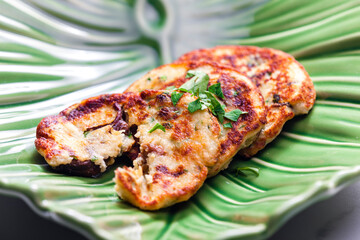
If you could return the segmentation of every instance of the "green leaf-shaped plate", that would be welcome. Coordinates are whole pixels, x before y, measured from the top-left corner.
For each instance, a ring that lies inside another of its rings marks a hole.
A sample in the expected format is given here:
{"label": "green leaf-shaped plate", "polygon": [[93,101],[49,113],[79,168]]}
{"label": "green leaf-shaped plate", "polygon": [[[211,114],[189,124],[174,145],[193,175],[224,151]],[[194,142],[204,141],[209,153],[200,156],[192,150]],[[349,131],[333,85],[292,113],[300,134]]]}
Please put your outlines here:
{"label": "green leaf-shaped plate", "polygon": [[[313,203],[332,194],[360,175],[360,24],[360,1],[263,1],[203,0],[199,1],[119,0],[67,0],[1,0],[0,8],[0,187],[4,190],[20,194],[28,198],[40,210],[48,212],[96,239],[204,239],[227,238],[260,239],[270,235],[291,216]],[[113,189],[113,167],[100,178],[94,179],[66,176],[52,172],[34,148],[35,127],[43,117],[57,113],[66,107],[85,98],[107,92],[119,92],[147,71],[165,62],[169,62],[187,51],[202,47],[214,46],[220,44],[245,44],[277,48],[293,54],[306,68],[314,81],[318,96],[315,106],[308,116],[298,117],[287,123],[281,135],[271,144],[249,161],[234,160],[229,168],[213,178],[207,180],[199,192],[188,202],[155,212],[141,211],[119,200]],[[239,166],[252,166],[260,168],[260,177],[233,176],[231,170]]]}

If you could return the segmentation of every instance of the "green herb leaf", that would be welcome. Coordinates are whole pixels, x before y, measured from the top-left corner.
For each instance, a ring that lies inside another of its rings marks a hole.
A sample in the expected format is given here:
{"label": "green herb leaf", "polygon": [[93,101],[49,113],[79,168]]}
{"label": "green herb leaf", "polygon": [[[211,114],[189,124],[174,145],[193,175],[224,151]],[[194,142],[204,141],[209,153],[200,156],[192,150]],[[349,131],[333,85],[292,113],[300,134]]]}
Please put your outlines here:
{"label": "green herb leaf", "polygon": [[196,111],[201,109],[202,107],[202,105],[200,101],[200,98],[199,98],[194,101],[189,103],[188,108],[189,112],[192,113]]}
{"label": "green herb leaf", "polygon": [[147,81],[151,81],[151,78],[149,77],[148,76]]}
{"label": "green herb leaf", "polygon": [[211,104],[209,107],[213,114],[218,118],[221,123],[223,123],[224,119],[225,110],[225,106],[221,104],[218,100],[211,92],[207,91],[205,91],[205,93],[208,99],[210,99]]}
{"label": "green herb leaf", "polygon": [[166,81],[167,80],[167,76],[163,75],[165,76],[161,76],[159,77],[161,81]]}
{"label": "green herb leaf", "polygon": [[176,106],[176,105],[180,99],[183,95],[185,93],[180,93],[175,91],[171,93],[171,99],[174,106]]}
{"label": "green herb leaf", "polygon": [[201,106],[201,110],[203,110],[210,107],[211,105],[211,101],[208,99],[202,99],[200,100]]}
{"label": "green herb leaf", "polygon": [[165,89],[167,90],[176,90],[176,87],[174,86],[170,86]]}
{"label": "green herb leaf", "polygon": [[220,98],[224,98],[223,91],[222,93],[221,84],[219,83],[215,83],[217,84],[214,84],[210,86],[209,85],[208,91],[214,94],[218,97]]}
{"label": "green herb leaf", "polygon": [[[209,78],[208,74],[201,71],[189,70],[186,75],[186,79],[187,78],[191,77],[191,79],[184,83],[178,90],[191,93],[200,98],[195,101],[190,103],[188,107],[189,112],[194,112],[197,110],[203,110],[209,108],[212,112],[218,119],[220,123],[223,123],[225,117],[235,122],[243,112],[234,110],[228,113],[225,112],[225,106],[215,97],[224,98],[224,95],[221,88],[221,83],[217,83],[212,85],[208,88]],[[228,123],[227,126],[231,126]]]}
{"label": "green herb leaf", "polygon": [[185,78],[191,78],[191,77],[195,76],[194,71],[193,70],[189,70],[186,74]]}
{"label": "green herb leaf", "polygon": [[95,156],[94,155],[91,159],[92,162],[93,160],[93,162],[99,159]]}
{"label": "green herb leaf", "polygon": [[166,131],[164,125],[163,127],[160,123],[156,123],[152,129],[148,131],[150,132],[148,133],[151,133],[158,129],[162,130],[164,133]]}
{"label": "green herb leaf", "polygon": [[193,91],[195,84],[195,78],[193,78],[189,80],[179,87],[179,90],[182,91],[186,92],[193,93]]}
{"label": "green herb leaf", "polygon": [[202,93],[199,94],[200,101],[202,108],[201,106],[201,110],[203,110],[211,106],[211,101],[207,96],[206,94]]}
{"label": "green herb leaf", "polygon": [[231,123],[226,123],[222,126],[224,126],[224,128],[232,128],[233,127]]}
{"label": "green herb leaf", "polygon": [[86,139],[87,135],[91,132],[89,131],[84,131],[84,132],[83,134]]}
{"label": "green herb leaf", "polygon": [[209,76],[205,72],[194,70],[189,70],[186,75],[186,77],[192,77],[189,81],[185,82],[179,89],[179,90],[188,92],[192,93],[197,96],[205,91],[206,91],[209,80]]}
{"label": "green herb leaf", "polygon": [[255,167],[239,167],[233,170],[235,171],[233,171],[237,176],[241,175],[239,176],[245,176],[245,177],[252,174],[253,176],[254,174],[257,178],[259,175],[260,169]]}
{"label": "green herb leaf", "polygon": [[235,109],[235,110],[228,112],[225,113],[224,117],[230,120],[235,122],[236,121],[237,121],[240,116],[241,115],[246,113],[248,112],[244,112],[238,109]]}
{"label": "green herb leaf", "polygon": [[192,92],[184,88],[181,88],[181,87],[177,90],[184,92],[192,93]]}
{"label": "green herb leaf", "polygon": [[220,104],[219,104],[215,106],[214,111],[215,112],[218,119],[219,119],[220,123],[223,123],[224,119],[225,110],[225,106]]}

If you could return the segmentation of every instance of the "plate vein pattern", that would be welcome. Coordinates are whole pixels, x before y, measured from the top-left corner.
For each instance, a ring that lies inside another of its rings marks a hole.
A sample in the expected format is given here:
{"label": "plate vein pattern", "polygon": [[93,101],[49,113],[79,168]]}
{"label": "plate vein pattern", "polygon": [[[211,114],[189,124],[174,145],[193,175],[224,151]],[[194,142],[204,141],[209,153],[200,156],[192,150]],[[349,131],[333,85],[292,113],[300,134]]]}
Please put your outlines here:
{"label": "plate vein pattern", "polygon": [[[28,198],[41,210],[50,212],[49,216],[65,221],[99,239],[224,239],[228,238],[257,239],[266,238],[291,216],[312,203],[332,194],[360,175],[360,109],[360,84],[358,67],[360,63],[360,1],[269,1],[196,0],[180,1],[135,1],[118,0],[114,1],[2,0],[0,4],[0,187],[20,193]],[[297,117],[286,124],[283,133],[264,150],[248,161],[236,156],[229,168],[213,178],[207,180],[202,188],[190,201],[156,212],[140,211],[117,198],[113,189],[113,170],[122,163],[117,163],[98,179],[91,179],[65,176],[52,172],[36,151],[33,144],[36,126],[43,117],[60,112],[64,108],[85,98],[105,93],[121,92],[135,79],[164,61],[169,61],[190,50],[213,46],[218,44],[245,44],[277,48],[295,55],[313,78],[318,98],[313,110],[307,117]],[[252,166],[260,168],[260,177],[234,175],[236,167]],[[149,15],[146,11],[146,4],[152,6],[154,11]]]}

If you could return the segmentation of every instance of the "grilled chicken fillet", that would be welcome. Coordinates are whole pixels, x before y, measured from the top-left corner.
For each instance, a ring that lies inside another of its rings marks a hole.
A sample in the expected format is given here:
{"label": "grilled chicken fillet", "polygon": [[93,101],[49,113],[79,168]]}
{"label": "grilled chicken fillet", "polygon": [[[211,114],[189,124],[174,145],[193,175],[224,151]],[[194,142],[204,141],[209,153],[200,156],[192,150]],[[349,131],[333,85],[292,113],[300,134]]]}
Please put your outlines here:
{"label": "grilled chicken fillet", "polygon": [[113,164],[116,157],[123,152],[129,151],[135,142],[134,138],[128,136],[129,132],[129,126],[123,119],[124,114],[119,103],[127,100],[130,96],[117,94],[119,95],[103,95],[87,99],[78,104],[75,104],[64,110],[57,115],[44,118],[39,124],[37,128],[35,144],[38,151],[45,159],[51,167],[60,172],[67,173],[71,175],[90,176],[96,176],[105,171],[108,165]]}
{"label": "grilled chicken fillet", "polygon": [[208,74],[210,78],[210,85],[220,82],[225,96],[223,102],[227,107],[227,111],[238,109],[249,112],[242,117],[246,117],[246,121],[241,123],[230,129],[222,128],[223,135],[222,142],[221,156],[218,162],[209,170],[209,176],[214,176],[221,170],[227,167],[231,158],[241,149],[250,145],[258,136],[258,130],[263,128],[266,121],[266,112],[264,108],[264,101],[259,91],[247,77],[230,67],[220,66],[216,63],[196,62],[184,62],[179,63],[163,65],[151,71],[141,78],[133,83],[125,92],[140,92],[146,89],[165,89],[171,86],[179,87],[188,80],[185,76],[188,70],[196,70],[204,72]]}
{"label": "grilled chicken fillet", "polygon": [[[207,177],[213,176],[226,167],[238,150],[247,146],[257,137],[265,122],[265,116],[264,103],[261,95],[251,81],[234,70],[209,64],[182,63],[165,65],[151,71],[142,78],[146,84],[143,88],[165,88],[163,82],[167,86],[180,86],[187,81],[186,74],[189,70],[203,71],[210,76],[209,86],[220,82],[225,96],[221,101],[226,107],[226,111],[238,109],[248,113],[241,115],[237,122],[232,122],[233,127],[229,129],[224,127],[209,109],[201,110],[192,113],[188,111],[188,104],[197,98],[186,92],[174,108],[169,96],[159,103],[160,93],[142,89],[141,96],[150,108],[147,106],[149,117],[143,121],[152,121],[161,123],[166,129],[165,133],[159,129],[149,134],[152,124],[144,125],[139,121],[138,130],[134,136],[138,139],[139,155],[134,161],[134,167],[117,168],[115,178],[116,190],[121,198],[142,209],[155,210],[189,199],[200,187]],[[130,111],[126,110],[129,116],[129,124],[134,124],[131,120],[131,116],[138,116],[136,105]]]}
{"label": "grilled chicken fillet", "polygon": [[247,148],[242,150],[241,154],[247,157],[252,156],[262,149],[278,135],[286,121],[292,119],[295,115],[306,114],[313,106],[315,99],[315,90],[312,82],[308,74],[300,63],[299,63],[290,55],[281,51],[269,48],[262,48],[251,46],[219,46],[213,48],[196,50],[185,54],[179,58],[176,62],[198,61],[196,62],[207,61],[214,62],[222,65],[232,67],[252,80],[260,90],[264,98],[267,111],[267,123],[258,138],[252,145]]}
{"label": "grilled chicken fillet", "polygon": [[86,176],[93,176],[105,171],[106,167],[113,162],[115,157],[126,154],[133,160],[133,167],[119,167],[115,172],[116,191],[121,198],[142,209],[155,210],[189,199],[202,185],[207,177],[213,176],[228,165],[235,154],[241,149],[249,145],[257,137],[265,122],[265,111],[263,98],[258,90],[249,79],[230,68],[222,67],[207,63],[184,63],[160,66],[143,77],[156,88],[156,84],[166,80],[166,85],[179,87],[189,79],[185,76],[189,70],[201,71],[209,75],[209,86],[220,83],[225,98],[217,100],[225,106],[226,112],[238,109],[244,112],[236,121],[232,121],[232,128],[226,128],[222,125],[231,121],[225,119],[223,123],[207,108],[190,113],[188,105],[199,98],[191,93],[184,93],[175,105],[171,99],[172,90],[145,90],[141,92],[103,95],[87,99],[64,110],[60,114],[43,119],[38,126],[37,131],[36,147],[50,165],[59,171]]}

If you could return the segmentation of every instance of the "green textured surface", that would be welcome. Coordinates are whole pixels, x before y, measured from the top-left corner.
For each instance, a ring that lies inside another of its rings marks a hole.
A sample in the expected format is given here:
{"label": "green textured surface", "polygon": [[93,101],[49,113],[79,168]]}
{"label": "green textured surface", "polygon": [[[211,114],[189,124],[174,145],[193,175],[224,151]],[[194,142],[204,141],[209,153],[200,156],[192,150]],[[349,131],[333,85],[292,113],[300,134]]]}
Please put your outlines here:
{"label": "green textured surface", "polygon": [[[3,189],[22,194],[31,200],[37,208],[57,214],[57,220],[66,222],[95,239],[202,239],[228,238],[263,239],[270,235],[291,216],[312,203],[329,196],[360,175],[360,1],[245,1],[218,0],[184,1],[156,1],[74,0],[70,1],[30,0],[0,0],[0,185]],[[318,96],[315,106],[308,116],[295,118],[286,125],[281,135],[264,150],[249,161],[234,160],[229,169],[206,181],[203,187],[190,201],[156,212],[141,211],[119,200],[114,193],[112,179],[115,166],[98,179],[70,177],[52,173],[34,147],[35,127],[44,116],[57,113],[66,107],[85,98],[108,92],[120,92],[139,76],[162,63],[171,61],[183,53],[197,48],[214,46],[219,44],[245,44],[278,48],[294,55],[306,68],[314,81]],[[260,174],[258,178],[234,176],[230,170],[240,165],[260,167]]]}

